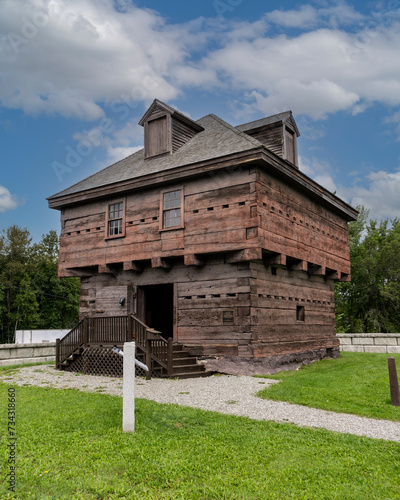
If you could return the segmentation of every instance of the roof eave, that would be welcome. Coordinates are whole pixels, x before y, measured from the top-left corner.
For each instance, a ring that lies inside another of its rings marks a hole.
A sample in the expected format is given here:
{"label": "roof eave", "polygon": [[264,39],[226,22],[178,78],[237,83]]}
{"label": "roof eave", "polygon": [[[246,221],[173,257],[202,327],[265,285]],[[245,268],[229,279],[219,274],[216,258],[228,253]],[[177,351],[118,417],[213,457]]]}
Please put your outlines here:
{"label": "roof eave", "polygon": [[129,191],[134,191],[172,183],[199,176],[210,175],[215,171],[234,167],[258,165],[274,176],[282,178],[291,185],[304,192],[324,205],[339,213],[348,221],[357,220],[358,211],[300,171],[289,162],[278,156],[263,145],[248,150],[196,163],[181,166],[131,179],[108,184],[66,195],[48,197],[49,208],[62,209],[69,206],[97,199],[109,197]]}

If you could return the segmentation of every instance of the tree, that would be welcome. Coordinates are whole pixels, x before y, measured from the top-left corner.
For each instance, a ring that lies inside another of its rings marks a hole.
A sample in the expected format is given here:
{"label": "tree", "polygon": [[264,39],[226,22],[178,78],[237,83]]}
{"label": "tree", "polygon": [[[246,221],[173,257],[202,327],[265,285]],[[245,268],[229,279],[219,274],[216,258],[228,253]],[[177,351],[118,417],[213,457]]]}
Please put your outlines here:
{"label": "tree", "polygon": [[80,282],[78,278],[69,278],[59,279],[58,274],[58,247],[59,243],[56,231],[51,231],[38,243],[33,244],[28,230],[14,225],[1,232],[0,240],[0,342],[12,342],[15,329],[52,328],[71,328],[78,322]]}
{"label": "tree", "polygon": [[338,332],[376,332],[387,333],[400,331],[400,224],[398,220],[391,221],[383,220],[379,224],[375,221],[371,221],[367,224],[368,212],[362,207],[357,207],[360,211],[360,215],[357,221],[349,223],[349,229],[351,260],[351,283],[340,283],[335,286],[337,328]]}

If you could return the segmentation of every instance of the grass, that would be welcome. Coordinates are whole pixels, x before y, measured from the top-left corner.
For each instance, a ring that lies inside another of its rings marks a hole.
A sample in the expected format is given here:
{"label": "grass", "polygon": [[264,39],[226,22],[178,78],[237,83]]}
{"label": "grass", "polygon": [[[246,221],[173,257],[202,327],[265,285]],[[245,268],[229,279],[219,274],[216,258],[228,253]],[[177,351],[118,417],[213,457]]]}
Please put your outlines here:
{"label": "grass", "polygon": [[[164,405],[141,399],[136,401],[136,434],[122,433],[122,399],[103,394],[35,387],[16,387],[17,411],[17,491],[14,495],[6,491],[7,484],[4,479],[8,473],[6,440],[2,439],[0,444],[2,485],[0,489],[0,497],[30,500],[97,499],[216,499],[268,499],[395,499],[400,498],[400,444],[318,430],[298,428],[292,425],[258,421],[173,405]],[[0,422],[2,434],[6,433],[7,385],[1,383]]]}
{"label": "grass", "polygon": [[[390,390],[387,361],[388,354],[356,353],[342,352],[340,358],[323,360],[314,364],[303,366],[300,370],[280,373],[265,378],[280,379],[281,383],[273,385],[257,394],[266,399],[285,401],[302,405],[339,412],[350,413],[372,418],[400,421],[400,407],[391,406]],[[394,355],[398,369],[400,372],[400,355]]]}

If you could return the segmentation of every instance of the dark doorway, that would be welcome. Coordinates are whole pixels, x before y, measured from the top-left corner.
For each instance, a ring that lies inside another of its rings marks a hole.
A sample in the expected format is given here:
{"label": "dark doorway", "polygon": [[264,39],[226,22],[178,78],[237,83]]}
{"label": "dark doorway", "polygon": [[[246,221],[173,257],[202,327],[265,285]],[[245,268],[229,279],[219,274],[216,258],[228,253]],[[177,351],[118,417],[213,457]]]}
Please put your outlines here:
{"label": "dark doorway", "polygon": [[139,301],[143,303],[138,303],[138,312],[139,318],[143,321],[150,327],[160,331],[163,337],[166,338],[173,337],[173,304],[173,284],[166,284],[164,285],[151,285],[139,287],[138,294]]}

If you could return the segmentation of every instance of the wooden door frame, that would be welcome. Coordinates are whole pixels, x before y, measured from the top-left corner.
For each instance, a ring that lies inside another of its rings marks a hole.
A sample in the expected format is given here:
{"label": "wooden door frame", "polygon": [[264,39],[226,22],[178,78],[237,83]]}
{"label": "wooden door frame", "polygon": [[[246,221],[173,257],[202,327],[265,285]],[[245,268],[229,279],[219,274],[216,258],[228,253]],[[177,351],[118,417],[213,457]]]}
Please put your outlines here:
{"label": "wooden door frame", "polygon": [[[145,322],[145,298],[144,287],[149,286],[155,286],[150,284],[148,285],[130,285],[129,287],[132,291],[132,299],[128,301],[128,306],[132,313],[142,321]],[[178,341],[178,294],[177,283],[165,283],[172,285],[173,305],[173,309],[172,313],[173,319],[173,341],[176,342]],[[162,285],[163,283],[159,283],[155,285]],[[128,296],[130,299],[130,295],[128,292]]]}

